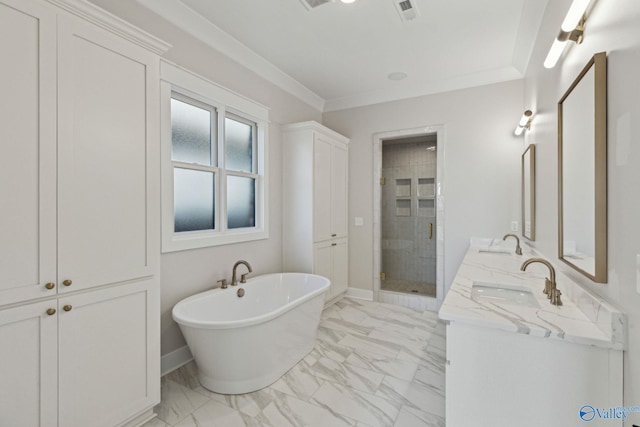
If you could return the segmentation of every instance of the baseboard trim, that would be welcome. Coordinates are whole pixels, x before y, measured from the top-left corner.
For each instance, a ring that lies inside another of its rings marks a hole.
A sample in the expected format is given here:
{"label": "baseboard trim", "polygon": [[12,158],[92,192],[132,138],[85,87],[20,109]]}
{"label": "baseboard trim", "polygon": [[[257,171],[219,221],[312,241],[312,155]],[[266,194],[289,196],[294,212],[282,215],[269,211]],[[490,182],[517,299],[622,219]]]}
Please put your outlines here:
{"label": "baseboard trim", "polygon": [[177,349],[161,357],[161,377],[177,369],[193,360],[193,357],[187,345]]}
{"label": "baseboard trim", "polygon": [[374,297],[373,291],[356,288],[349,287],[344,295],[351,298],[366,300],[369,301],[373,301]]}

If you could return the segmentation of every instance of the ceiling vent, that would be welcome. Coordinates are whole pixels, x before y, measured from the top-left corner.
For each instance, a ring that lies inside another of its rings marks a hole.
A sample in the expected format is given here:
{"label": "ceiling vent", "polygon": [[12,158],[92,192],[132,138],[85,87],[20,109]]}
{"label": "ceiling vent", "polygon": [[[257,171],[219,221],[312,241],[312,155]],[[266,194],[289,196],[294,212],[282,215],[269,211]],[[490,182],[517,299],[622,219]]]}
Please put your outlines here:
{"label": "ceiling vent", "polygon": [[303,5],[309,10],[311,10],[315,8],[324,4],[332,2],[332,0],[300,0]]}
{"label": "ceiling vent", "polygon": [[414,2],[417,0],[393,0],[395,6],[399,14],[402,21],[410,21],[418,17],[418,11]]}

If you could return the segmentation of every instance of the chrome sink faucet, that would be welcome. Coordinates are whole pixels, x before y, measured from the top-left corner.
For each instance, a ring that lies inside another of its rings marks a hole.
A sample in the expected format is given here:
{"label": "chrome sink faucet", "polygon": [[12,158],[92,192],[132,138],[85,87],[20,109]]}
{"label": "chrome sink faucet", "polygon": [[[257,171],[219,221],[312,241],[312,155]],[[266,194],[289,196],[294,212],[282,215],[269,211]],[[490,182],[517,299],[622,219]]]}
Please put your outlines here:
{"label": "chrome sink faucet", "polygon": [[522,250],[520,244],[519,238],[514,234],[505,234],[507,235],[503,236],[503,240],[506,240],[507,237],[513,237],[515,238],[517,243],[516,246],[515,253],[518,255],[522,255]]}
{"label": "chrome sink faucet", "polygon": [[525,271],[527,267],[532,263],[541,263],[545,265],[549,268],[550,272],[550,277],[545,279],[545,288],[543,292],[547,295],[547,297],[552,305],[561,306],[562,302],[560,297],[561,293],[559,289],[557,289],[556,282],[556,275],[554,267],[546,260],[541,258],[530,258],[523,263],[521,267],[521,271]]}
{"label": "chrome sink faucet", "polygon": [[246,266],[248,270],[248,272],[244,274],[242,274],[240,279],[240,283],[246,283],[246,276],[253,271],[248,261],[240,260],[235,263],[233,267],[233,271],[231,285],[234,286],[238,285],[238,282],[236,272],[238,266],[242,264]]}

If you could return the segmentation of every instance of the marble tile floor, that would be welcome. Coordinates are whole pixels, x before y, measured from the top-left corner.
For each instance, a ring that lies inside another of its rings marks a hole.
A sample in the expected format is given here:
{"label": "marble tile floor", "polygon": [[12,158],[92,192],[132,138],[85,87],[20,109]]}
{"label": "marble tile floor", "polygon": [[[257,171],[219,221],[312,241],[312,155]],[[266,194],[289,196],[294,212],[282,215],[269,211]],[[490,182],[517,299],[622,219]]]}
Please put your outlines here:
{"label": "marble tile floor", "polygon": [[206,427],[210,426],[243,427],[263,426],[268,427],[321,427],[344,426],[371,427],[429,427],[445,425],[445,327],[434,312],[421,312],[400,306],[344,298],[323,311],[315,347],[305,358],[271,386],[255,392],[242,395],[222,395],[205,390],[197,381],[197,366],[192,362],[162,378],[162,401],[156,408],[157,418],[147,423],[142,427]]}

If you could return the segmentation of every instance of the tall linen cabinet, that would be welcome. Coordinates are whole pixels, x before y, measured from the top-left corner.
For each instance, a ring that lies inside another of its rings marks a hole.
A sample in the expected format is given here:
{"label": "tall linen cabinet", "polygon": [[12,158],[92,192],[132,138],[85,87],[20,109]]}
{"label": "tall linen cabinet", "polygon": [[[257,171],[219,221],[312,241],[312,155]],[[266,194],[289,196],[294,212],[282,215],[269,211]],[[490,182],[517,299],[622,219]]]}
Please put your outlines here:
{"label": "tall linen cabinet", "polygon": [[159,311],[159,55],[169,46],[83,0],[0,0],[0,53],[3,59],[0,75],[3,87],[0,103],[0,201],[0,347],[0,426],[108,427],[139,423],[148,418],[160,398]]}
{"label": "tall linen cabinet", "polygon": [[283,126],[283,263],[285,271],[316,273],[331,279],[331,287],[326,296],[327,301],[338,298],[347,290],[348,282],[348,139],[316,122],[311,121]]}

